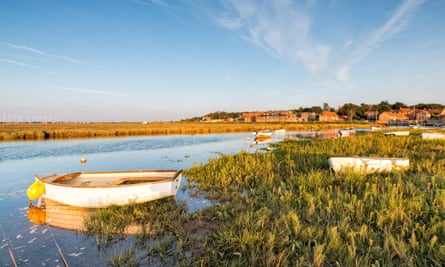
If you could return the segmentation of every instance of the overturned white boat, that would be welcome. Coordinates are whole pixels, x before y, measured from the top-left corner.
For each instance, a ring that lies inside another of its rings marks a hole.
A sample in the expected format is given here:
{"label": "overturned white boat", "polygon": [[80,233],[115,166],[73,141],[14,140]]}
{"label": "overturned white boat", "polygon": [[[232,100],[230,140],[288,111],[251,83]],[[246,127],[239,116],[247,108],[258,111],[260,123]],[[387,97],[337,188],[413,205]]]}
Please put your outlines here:
{"label": "overturned white boat", "polygon": [[350,170],[356,172],[372,173],[389,172],[395,170],[405,170],[409,168],[409,159],[405,158],[392,158],[370,157],[329,157],[328,161],[330,168],[337,172],[345,171]]}
{"label": "overturned white boat", "polygon": [[387,136],[409,136],[410,134],[410,132],[408,131],[396,131],[392,132],[385,132],[384,135]]}
{"label": "overturned white boat", "polygon": [[42,175],[36,175],[36,180],[28,189],[27,193],[30,201],[43,196],[47,199],[68,205],[82,207],[93,208],[108,207],[106,206],[116,205],[120,206],[137,203],[142,203],[176,195],[180,185],[182,177],[182,170],[135,170],[133,171],[88,172],[81,172],[64,174]]}
{"label": "overturned white boat", "polygon": [[428,140],[437,139],[445,139],[445,135],[442,133],[430,133],[424,132],[426,133],[421,133],[421,137],[424,139]]}

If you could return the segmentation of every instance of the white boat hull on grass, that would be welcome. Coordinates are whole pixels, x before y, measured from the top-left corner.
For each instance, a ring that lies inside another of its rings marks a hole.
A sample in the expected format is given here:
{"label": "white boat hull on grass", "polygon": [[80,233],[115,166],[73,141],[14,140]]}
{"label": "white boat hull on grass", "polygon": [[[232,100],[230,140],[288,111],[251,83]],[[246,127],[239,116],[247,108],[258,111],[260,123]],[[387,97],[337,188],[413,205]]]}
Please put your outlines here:
{"label": "white boat hull on grass", "polygon": [[421,133],[422,138],[427,140],[440,139],[445,139],[445,135],[442,133]]}
{"label": "white boat hull on grass", "polygon": [[328,161],[330,168],[337,172],[347,171],[348,170],[356,172],[371,173],[375,173],[388,172],[396,170],[405,170],[409,168],[409,159],[403,158],[393,158],[353,157],[330,157]]}
{"label": "white boat hull on grass", "polygon": [[60,175],[52,175],[46,176],[36,175],[36,182],[42,182],[44,185],[44,197],[48,199],[68,205],[81,207],[96,208],[105,207],[113,205],[120,206],[137,203],[142,203],[168,197],[175,196],[179,188],[182,177],[182,171],[170,170],[145,170],[141,171],[94,172],[83,172]]}
{"label": "white boat hull on grass", "polygon": [[408,131],[397,131],[393,132],[385,132],[384,135],[387,136],[409,136],[410,134],[410,132]]}

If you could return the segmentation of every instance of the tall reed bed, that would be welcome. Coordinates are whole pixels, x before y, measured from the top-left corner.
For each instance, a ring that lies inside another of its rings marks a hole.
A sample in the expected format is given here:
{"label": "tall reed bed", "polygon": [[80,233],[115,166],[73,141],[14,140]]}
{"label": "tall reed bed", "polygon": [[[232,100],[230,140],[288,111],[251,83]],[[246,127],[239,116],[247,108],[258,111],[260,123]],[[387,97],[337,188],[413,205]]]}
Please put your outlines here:
{"label": "tall reed bed", "polygon": [[[349,138],[302,141],[286,141],[275,145],[271,151],[251,153],[243,152],[233,155],[222,155],[205,163],[197,163],[184,173],[189,182],[188,186],[199,193],[215,200],[217,204],[193,214],[186,213],[171,202],[154,202],[139,206],[139,212],[120,210],[144,221],[158,223],[157,232],[142,234],[137,248],[145,252],[143,259],[157,257],[174,259],[175,265],[186,266],[443,266],[445,256],[445,141],[426,141],[415,135],[404,137],[387,137],[378,132]],[[355,156],[409,157],[410,161],[409,171],[366,175],[352,172],[335,173],[329,169],[327,159],[331,156]],[[130,251],[119,255],[112,262],[122,259],[127,262],[135,262],[126,256],[133,255]]]}
{"label": "tall reed bed", "polygon": [[[196,262],[219,266],[235,265],[266,266],[276,265],[281,266],[298,265],[321,266],[420,266],[441,266],[445,261],[445,177],[444,173],[445,159],[444,141],[424,141],[419,136],[399,137],[387,137],[380,134],[370,134],[351,138],[297,142],[293,141],[282,142],[269,153],[227,155],[186,171],[188,179],[198,184],[200,189],[213,196],[218,195],[223,201],[215,208],[215,218],[219,223],[218,230],[207,238],[208,249]],[[404,172],[366,175],[349,172],[340,174],[330,171],[327,164],[328,156],[358,156],[408,157],[411,161],[411,170]]]}
{"label": "tall reed bed", "polygon": [[370,126],[366,124],[322,123],[243,123],[239,122],[227,123],[174,122],[151,122],[146,124],[121,122],[122,123],[40,123],[36,124],[28,123],[0,123],[0,141],[23,140],[61,139],[72,138],[112,137],[133,136],[156,135],[187,134],[233,133],[238,132],[252,132],[268,128],[274,130],[281,129],[285,129],[289,131],[308,130],[316,130],[338,128],[349,126],[364,127]]}

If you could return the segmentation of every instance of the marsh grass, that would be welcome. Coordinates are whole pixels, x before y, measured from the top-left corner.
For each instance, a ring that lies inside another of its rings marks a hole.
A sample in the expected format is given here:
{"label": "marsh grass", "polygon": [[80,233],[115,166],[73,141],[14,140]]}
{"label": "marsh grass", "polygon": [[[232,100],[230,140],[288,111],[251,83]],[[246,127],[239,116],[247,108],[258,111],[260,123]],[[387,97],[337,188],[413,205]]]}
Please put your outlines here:
{"label": "marsh grass", "polygon": [[[371,133],[350,138],[324,139],[308,141],[286,141],[275,145],[271,151],[251,153],[243,152],[233,155],[222,155],[203,164],[196,164],[184,172],[189,182],[188,186],[216,200],[218,204],[194,214],[188,214],[173,202],[155,202],[142,205],[140,220],[158,224],[155,233],[142,234],[139,246],[146,246],[149,254],[171,256],[177,265],[184,266],[442,266],[445,256],[445,141],[423,140],[417,135],[402,137],[389,137],[379,133]],[[335,173],[330,170],[327,163],[329,156],[355,156],[409,157],[410,161],[410,170],[377,174]],[[162,246],[150,247],[151,242],[142,240],[165,240],[169,240]]]}
{"label": "marsh grass", "polygon": [[133,246],[131,246],[128,250],[118,253],[110,258],[110,265],[115,266],[119,266],[119,267],[123,266],[128,267],[133,267],[140,266],[141,262],[140,257],[137,257],[137,255],[135,251]]}
{"label": "marsh grass", "polygon": [[96,238],[96,241],[99,248],[107,246],[114,243],[123,238],[127,235],[127,227],[134,225],[139,226],[140,231],[136,234],[142,236],[163,236],[165,232],[171,231],[181,220],[172,220],[184,212],[183,206],[176,204],[174,198],[168,198],[143,204],[138,204],[123,206],[113,206],[106,208],[97,209],[94,215],[85,219],[85,226],[88,233]]}
{"label": "marsh grass", "polygon": [[223,133],[250,132],[254,132],[268,128],[273,130],[284,129],[290,131],[313,130],[311,131],[347,127],[369,127],[368,123],[360,124],[338,123],[302,123],[298,124],[294,123],[242,123],[238,122],[232,123],[211,123],[189,122],[153,122],[145,124],[121,122],[122,123],[40,123],[36,124],[30,123],[0,123],[0,141],[27,140],[61,139],[78,138],[111,137],[138,136],[164,135],[181,134],[200,134]]}

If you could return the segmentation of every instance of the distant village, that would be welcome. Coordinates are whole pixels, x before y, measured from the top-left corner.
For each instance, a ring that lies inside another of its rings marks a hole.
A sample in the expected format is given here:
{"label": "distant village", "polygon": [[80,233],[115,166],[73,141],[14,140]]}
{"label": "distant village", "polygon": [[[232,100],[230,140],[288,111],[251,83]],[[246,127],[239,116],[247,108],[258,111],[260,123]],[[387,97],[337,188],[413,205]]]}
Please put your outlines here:
{"label": "distant village", "polygon": [[209,115],[202,117],[201,122],[232,122],[236,121],[241,122],[260,122],[264,123],[275,122],[293,122],[297,123],[312,122],[332,122],[365,121],[391,125],[412,125],[445,126],[445,108],[428,109],[424,108],[420,109],[403,107],[389,111],[385,111],[381,112],[374,110],[363,112],[362,116],[359,117],[351,111],[348,115],[341,112],[331,110],[311,111],[284,110],[257,112],[246,112],[242,113],[237,117],[215,118]]}

